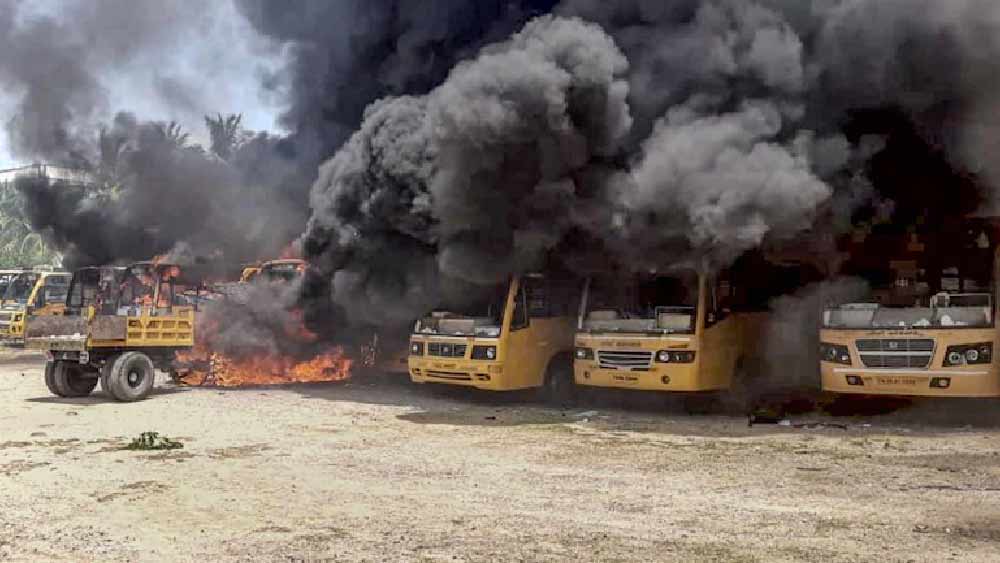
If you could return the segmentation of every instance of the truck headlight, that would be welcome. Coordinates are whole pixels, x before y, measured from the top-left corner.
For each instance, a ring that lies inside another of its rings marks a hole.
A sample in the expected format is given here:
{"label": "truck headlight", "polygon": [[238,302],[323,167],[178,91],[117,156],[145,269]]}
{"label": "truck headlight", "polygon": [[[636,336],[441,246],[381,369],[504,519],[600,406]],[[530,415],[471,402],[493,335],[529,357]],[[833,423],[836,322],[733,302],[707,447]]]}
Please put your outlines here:
{"label": "truck headlight", "polygon": [[497,356],[497,347],[492,345],[490,346],[473,346],[471,357],[474,360],[495,360]]}
{"label": "truck headlight", "polygon": [[594,353],[593,349],[589,348],[581,347],[577,347],[575,351],[575,358],[579,360],[590,360],[594,358]]}
{"label": "truck headlight", "polygon": [[423,355],[423,343],[419,342],[411,342],[410,353],[411,355],[418,356]]}
{"label": "truck headlight", "polygon": [[671,360],[671,356],[669,351],[665,350],[661,350],[656,352],[656,358],[657,362],[664,363],[669,363]]}
{"label": "truck headlight", "polygon": [[695,358],[695,351],[676,351],[670,353],[671,361],[675,363],[690,363],[694,362]]}
{"label": "truck headlight", "polygon": [[819,348],[821,361],[847,365],[851,365],[851,360],[848,348],[844,345],[834,344],[821,342]]}
{"label": "truck headlight", "polygon": [[983,343],[949,346],[946,351],[943,363],[945,367],[957,366],[969,364],[971,365],[992,363],[992,343]]}

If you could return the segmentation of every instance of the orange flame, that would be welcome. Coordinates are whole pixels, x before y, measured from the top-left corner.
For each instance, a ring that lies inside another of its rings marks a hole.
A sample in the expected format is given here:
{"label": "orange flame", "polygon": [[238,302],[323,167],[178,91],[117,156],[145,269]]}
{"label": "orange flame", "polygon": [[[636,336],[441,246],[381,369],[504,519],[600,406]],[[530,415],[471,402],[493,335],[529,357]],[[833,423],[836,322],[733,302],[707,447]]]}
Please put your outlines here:
{"label": "orange flame", "polygon": [[[265,353],[243,358],[234,358],[213,350],[205,337],[216,331],[215,323],[206,321],[198,326],[198,340],[191,352],[177,352],[178,363],[188,366],[181,371],[181,382],[190,385],[213,385],[226,387],[252,385],[274,385],[301,382],[324,382],[345,380],[350,377],[353,360],[349,358],[341,347],[332,347],[308,360],[301,360],[291,357]],[[314,343],[319,337],[305,326],[300,310],[294,310],[290,321],[282,328],[287,338],[301,342]]]}
{"label": "orange flame", "polygon": [[193,369],[182,378],[183,382],[190,385],[213,385],[226,387],[256,385],[271,385],[301,382],[324,382],[345,380],[350,377],[353,361],[345,355],[342,349],[334,348],[309,360],[299,361],[288,357],[265,355],[241,359],[231,358],[218,353],[209,354],[208,369]]}

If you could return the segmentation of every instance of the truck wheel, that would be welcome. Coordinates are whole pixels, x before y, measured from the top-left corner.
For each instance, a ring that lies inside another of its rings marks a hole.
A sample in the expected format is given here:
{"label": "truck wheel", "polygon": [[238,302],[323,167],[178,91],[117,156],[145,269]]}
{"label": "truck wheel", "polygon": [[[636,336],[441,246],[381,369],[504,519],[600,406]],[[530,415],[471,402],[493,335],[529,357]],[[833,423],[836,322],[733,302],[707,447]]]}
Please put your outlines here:
{"label": "truck wheel", "polygon": [[149,357],[140,352],[126,352],[106,363],[102,377],[102,387],[114,398],[120,401],[127,402],[138,401],[148,396],[154,384],[155,372],[153,364]]}
{"label": "truck wheel", "polygon": [[88,374],[83,366],[73,362],[60,361],[55,363],[53,374],[54,386],[63,393],[59,396],[68,397],[84,397],[89,395],[93,391],[97,384],[97,378],[92,374]]}
{"label": "truck wheel", "polygon": [[66,396],[56,382],[55,376],[56,362],[51,360],[46,362],[44,374],[45,383],[48,389],[52,394],[60,397],[64,397]]}

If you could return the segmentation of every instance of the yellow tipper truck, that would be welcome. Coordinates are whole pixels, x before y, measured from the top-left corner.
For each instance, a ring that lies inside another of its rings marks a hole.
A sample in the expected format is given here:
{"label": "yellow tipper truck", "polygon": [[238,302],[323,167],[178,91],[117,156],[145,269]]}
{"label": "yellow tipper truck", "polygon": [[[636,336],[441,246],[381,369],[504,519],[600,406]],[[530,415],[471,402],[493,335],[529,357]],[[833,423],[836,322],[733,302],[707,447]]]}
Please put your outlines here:
{"label": "yellow tipper truck", "polygon": [[465,386],[494,391],[505,391],[543,387],[550,397],[558,399],[565,398],[572,388],[572,350],[576,305],[579,282],[536,275],[513,277],[508,283],[497,286],[487,300],[460,311],[435,311],[418,321],[410,338],[409,372],[412,382]]}
{"label": "yellow tipper truck", "polygon": [[71,276],[68,272],[38,271],[25,271],[15,276],[10,282],[3,295],[3,304],[0,308],[0,339],[9,344],[23,344],[26,318],[30,315],[37,316],[59,315],[63,312],[65,299]]}
{"label": "yellow tipper truck", "polygon": [[105,267],[85,268],[75,272],[66,299],[64,316],[30,317],[26,332],[26,347],[46,351],[49,357],[45,372],[45,381],[50,391],[57,396],[74,397],[89,395],[100,380],[103,390],[119,401],[133,401],[145,398],[153,387],[155,368],[172,373],[176,351],[190,351],[194,342],[196,300],[194,304],[181,297],[185,289],[196,285],[183,279],[179,266],[150,262],[139,262],[125,268]]}

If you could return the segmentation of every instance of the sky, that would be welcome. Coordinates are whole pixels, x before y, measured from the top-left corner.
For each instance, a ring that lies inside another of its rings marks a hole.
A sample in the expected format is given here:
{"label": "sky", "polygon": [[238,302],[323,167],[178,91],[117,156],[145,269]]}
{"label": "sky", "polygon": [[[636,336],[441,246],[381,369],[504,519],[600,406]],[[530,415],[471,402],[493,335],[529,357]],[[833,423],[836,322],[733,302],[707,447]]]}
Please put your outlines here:
{"label": "sky", "polygon": [[[198,18],[177,18],[170,26],[170,31],[156,47],[139,50],[120,65],[99,68],[96,72],[106,98],[98,118],[106,120],[119,111],[131,111],[144,120],[178,120],[196,143],[208,144],[202,116],[217,113],[242,113],[244,127],[254,130],[281,131],[276,119],[281,112],[281,69],[288,54],[285,47],[259,35],[228,0],[213,0]],[[81,0],[34,0],[23,3],[20,19],[51,16],[62,21],[65,5],[76,4]],[[18,91],[0,87],[0,118],[4,124],[12,117]],[[11,154],[6,134],[0,134],[0,169],[29,164],[16,160]],[[187,0],[172,0],[179,6],[189,5],[195,10],[200,3]],[[267,90],[264,83],[276,85],[277,90]]]}

